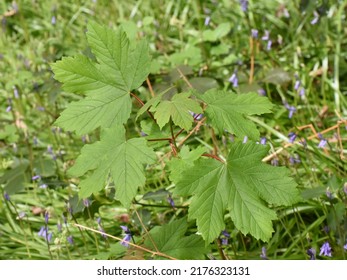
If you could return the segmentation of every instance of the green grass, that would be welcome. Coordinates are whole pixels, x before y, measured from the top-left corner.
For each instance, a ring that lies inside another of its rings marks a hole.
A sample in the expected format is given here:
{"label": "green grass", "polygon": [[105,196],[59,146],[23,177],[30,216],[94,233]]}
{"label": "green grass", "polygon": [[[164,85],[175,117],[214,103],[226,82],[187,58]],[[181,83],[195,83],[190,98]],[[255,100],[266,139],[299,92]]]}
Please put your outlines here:
{"label": "green grass", "polygon": [[[130,224],[139,245],[146,230],[187,214],[185,208],[172,209],[161,195],[158,200],[144,200],[140,194],[130,210],[125,209],[112,199],[112,193],[106,191],[94,196],[90,207],[85,207],[74,198],[78,191],[78,179],[68,177],[66,172],[78,155],[84,142],[92,143],[99,138],[98,132],[79,138],[52,125],[68,103],[81,97],[62,90],[59,83],[53,79],[49,64],[64,57],[75,55],[81,51],[90,55],[84,34],[87,22],[91,20],[110,26],[122,25],[131,38],[145,37],[150,45],[153,62],[149,80],[156,94],[171,85],[186,86],[184,80],[178,77],[174,69],[181,65],[187,65],[180,68],[196,89],[216,87],[232,90],[232,86],[228,80],[236,69],[240,85],[233,89],[239,93],[264,89],[266,95],[275,105],[273,113],[260,118],[253,118],[274,153],[266,162],[277,159],[280,165],[289,167],[302,193],[303,201],[289,208],[276,208],[279,218],[274,224],[275,233],[269,243],[265,244],[239,232],[227,216],[227,228],[231,235],[229,245],[222,248],[229,259],[260,259],[261,249],[265,245],[269,259],[309,259],[306,250],[312,247],[317,251],[317,259],[346,259],[346,250],[342,247],[347,243],[346,131],[347,85],[345,77],[347,73],[347,27],[345,23],[346,1],[299,1],[250,1],[247,13],[242,12],[237,1],[61,1],[42,1],[20,0],[15,7],[7,0],[0,3],[1,29],[0,42],[0,191],[3,195],[0,200],[0,259],[99,259],[142,258],[143,254],[136,250],[129,252],[115,240],[103,237],[95,232],[80,229],[73,224],[81,224],[95,230],[101,229],[96,218],[102,217],[102,227],[106,233],[120,238],[124,236],[119,225]],[[159,142],[161,162],[150,171],[146,186],[140,193],[172,188],[167,172],[165,155],[171,148]],[[206,127],[202,127],[198,134],[188,140],[193,145],[201,143],[212,148],[216,140],[228,147],[229,134],[212,140]],[[48,245],[37,233],[44,224],[45,211],[50,212],[49,227],[54,236]],[[327,240],[334,250],[331,257],[318,256],[321,247]],[[144,102],[152,96],[146,82],[137,93]],[[270,30],[272,49],[267,51],[267,41],[260,40],[266,30]],[[129,122],[127,125],[132,134],[142,130],[138,123]],[[317,147],[321,139],[311,128],[329,141],[324,148]],[[291,131],[299,134],[295,143],[290,144],[287,137]],[[299,79],[306,95],[301,96],[294,86]],[[289,119],[285,102],[297,109]],[[220,259],[220,253],[214,243],[210,255]],[[259,39],[250,39],[251,29],[259,30]],[[313,25],[314,11],[319,12],[319,21]],[[184,199],[174,197],[176,204],[184,206]],[[300,157],[300,162],[291,163],[292,156]],[[204,24],[206,16],[212,18],[208,27]],[[73,236],[74,244],[67,242],[67,236]],[[41,179],[34,181],[30,178],[41,174]],[[216,35],[212,32],[219,26],[223,26]],[[10,202],[4,199],[5,192],[10,195]],[[326,194],[328,189],[333,196],[329,199]],[[22,211],[26,215],[22,218],[17,217]],[[49,188],[40,188],[45,183]],[[305,140],[305,146],[298,141]],[[58,231],[57,224],[63,227]]]}

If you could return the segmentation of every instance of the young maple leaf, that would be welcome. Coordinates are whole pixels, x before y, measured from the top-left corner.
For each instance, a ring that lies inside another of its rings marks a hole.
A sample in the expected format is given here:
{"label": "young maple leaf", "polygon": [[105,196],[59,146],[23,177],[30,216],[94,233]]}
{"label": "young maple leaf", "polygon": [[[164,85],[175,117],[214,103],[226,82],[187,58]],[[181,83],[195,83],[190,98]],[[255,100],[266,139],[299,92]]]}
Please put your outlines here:
{"label": "young maple leaf", "polygon": [[93,174],[79,183],[80,190],[79,195],[82,199],[94,193],[99,191],[103,188],[108,177],[110,175],[114,182],[116,190],[116,197],[125,207],[129,207],[132,200],[135,196],[139,187],[144,185],[145,180],[143,164],[155,163],[156,155],[153,150],[146,145],[146,140],[142,138],[135,138],[128,140],[125,139],[125,129],[121,126],[112,126],[114,127],[103,129],[101,136],[101,140],[93,144],[88,144],[83,147],[81,151],[81,155],[77,158],[75,165],[69,169],[69,174],[73,176],[81,176],[92,169]]}
{"label": "young maple leaf", "polygon": [[209,248],[205,246],[203,239],[198,235],[194,234],[189,236],[185,236],[188,226],[186,219],[184,218],[177,220],[173,221],[163,226],[158,226],[153,228],[149,233],[151,237],[146,239],[144,244],[148,248],[154,250],[158,250],[162,253],[180,259],[203,259],[205,254],[209,251]]}
{"label": "young maple leaf", "polygon": [[131,46],[127,35],[122,29],[114,30],[104,27],[94,22],[88,24],[87,40],[90,46],[92,52],[95,56],[96,62],[93,60],[83,55],[79,55],[72,57],[63,58],[62,60],[52,64],[52,69],[55,75],[55,79],[63,83],[64,90],[76,93],[82,93],[86,94],[86,98],[79,101],[71,103],[62,113],[60,117],[56,120],[55,124],[71,131],[75,131],[80,135],[88,133],[98,127],[109,127],[115,124],[122,124],[126,122],[130,115],[131,111],[131,99],[129,94],[131,90],[138,88],[148,76],[150,68],[150,59],[148,45],[145,41],[141,41],[135,46]]}
{"label": "young maple leaf", "polygon": [[267,98],[260,96],[256,93],[240,94],[230,93],[222,90],[212,89],[197,97],[206,103],[207,105],[205,113],[209,122],[221,133],[225,130],[236,135],[242,139],[246,136],[251,139],[255,140],[259,139],[259,132],[254,123],[246,118],[247,115],[256,115],[271,112],[272,104]]}
{"label": "young maple leaf", "polygon": [[194,195],[189,210],[189,218],[196,219],[198,228],[206,242],[212,242],[225,227],[224,218],[225,211],[229,210],[231,218],[238,229],[245,234],[249,233],[259,240],[268,241],[273,231],[272,220],[277,218],[275,211],[267,207],[265,201],[274,205],[291,205],[300,199],[299,192],[296,188],[296,183],[288,176],[289,172],[285,167],[274,167],[261,162],[262,158],[267,154],[269,148],[252,142],[245,144],[239,142],[233,144],[225,163],[211,159],[200,159],[196,161],[194,167],[187,169],[176,183],[175,193],[184,196]]}

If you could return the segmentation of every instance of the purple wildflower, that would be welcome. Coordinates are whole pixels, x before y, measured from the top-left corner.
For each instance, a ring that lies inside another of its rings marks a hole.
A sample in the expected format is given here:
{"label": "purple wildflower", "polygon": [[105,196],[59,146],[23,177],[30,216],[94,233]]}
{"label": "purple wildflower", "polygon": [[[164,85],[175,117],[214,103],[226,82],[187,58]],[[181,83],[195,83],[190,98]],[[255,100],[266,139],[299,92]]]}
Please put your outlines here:
{"label": "purple wildflower", "polygon": [[56,24],[56,16],[53,15],[51,19],[51,24],[54,25]]}
{"label": "purple wildflower", "polygon": [[343,250],[347,250],[347,243],[346,243],[343,248],[345,249]]}
{"label": "purple wildflower", "polygon": [[83,203],[85,207],[89,207],[91,204],[90,200],[88,199],[83,199]]}
{"label": "purple wildflower", "polygon": [[44,183],[45,184],[41,184],[40,183],[39,188],[43,189],[47,189],[48,185]]}
{"label": "purple wildflower", "polygon": [[297,155],[289,157],[289,161],[291,165],[293,165],[297,163],[300,163],[301,161],[299,156]]}
{"label": "purple wildflower", "polygon": [[67,241],[72,245],[74,244],[73,236],[71,235],[67,237]]}
{"label": "purple wildflower", "polygon": [[297,109],[293,106],[291,106],[286,102],[284,102],[284,105],[285,107],[289,112],[288,118],[291,119],[293,115],[296,110]]}
{"label": "purple wildflower", "polygon": [[4,197],[6,201],[10,201],[10,197],[8,193],[6,191],[4,194]]}
{"label": "purple wildflower", "polygon": [[300,97],[304,97],[305,95],[305,88],[301,87],[299,91],[299,95]]}
{"label": "purple wildflower", "polygon": [[49,214],[47,210],[45,213],[45,224],[48,224],[49,218]]}
{"label": "purple wildflower", "polygon": [[48,227],[44,226],[43,225],[40,229],[40,231],[38,233],[39,236],[44,238],[46,241],[50,242],[52,238],[52,232],[49,232],[48,234]]}
{"label": "purple wildflower", "polygon": [[248,8],[248,0],[241,0],[239,1],[241,9],[243,12],[246,12]]}
{"label": "purple wildflower", "polygon": [[6,112],[10,112],[12,110],[12,106],[10,105],[6,108]]}
{"label": "purple wildflower", "polygon": [[292,132],[291,131],[288,135],[289,141],[291,143],[293,143],[295,140],[297,136],[296,133]]}
{"label": "purple wildflower", "polygon": [[320,249],[320,253],[319,254],[320,256],[324,255],[325,256],[332,257],[332,250],[330,246],[329,242],[325,242]]}
{"label": "purple wildflower", "polygon": [[120,226],[124,232],[125,233],[125,237],[123,239],[120,244],[121,244],[122,246],[129,247],[128,241],[129,242],[131,240],[132,236],[131,237],[131,232],[128,228],[127,226]]}
{"label": "purple wildflower", "polygon": [[223,235],[228,238],[230,238],[230,235],[228,231],[226,230],[224,230],[220,233]]}
{"label": "purple wildflower", "polygon": [[47,152],[52,155],[53,154],[53,150],[51,145],[48,145],[47,148]]}
{"label": "purple wildflower", "polygon": [[238,87],[238,78],[236,74],[236,73],[235,71],[229,79],[229,82],[232,83],[234,88]]}
{"label": "purple wildflower", "polygon": [[36,175],[32,177],[32,180],[35,181],[41,179],[41,176],[40,175]]}
{"label": "purple wildflower", "polygon": [[14,96],[17,100],[19,98],[19,94],[18,90],[16,86],[13,86]]}
{"label": "purple wildflower", "polygon": [[258,37],[258,33],[260,32],[256,29],[252,29],[251,32],[251,34],[252,38],[257,39]]}
{"label": "purple wildflower", "polygon": [[266,95],[266,91],[262,88],[258,90],[258,94],[261,96],[265,96]]}
{"label": "purple wildflower", "polygon": [[168,203],[172,206],[171,207],[175,208],[175,204],[173,199],[172,198],[170,194],[167,199]]}
{"label": "purple wildflower", "polygon": [[271,160],[271,165],[275,166],[279,166],[279,160],[276,158],[275,158]]}
{"label": "purple wildflower", "polygon": [[269,40],[270,32],[267,30],[265,30],[265,32],[262,38],[260,38],[264,41],[265,41]]}
{"label": "purple wildflower", "polygon": [[316,250],[313,248],[311,248],[306,251],[310,258],[310,260],[315,260],[316,258]]}
{"label": "purple wildflower", "polygon": [[326,191],[326,195],[328,199],[332,200],[334,198],[333,194],[330,190],[329,187]]}
{"label": "purple wildflower", "polygon": [[327,140],[325,139],[321,139],[318,145],[318,148],[324,148],[326,146],[327,142]]}
{"label": "purple wildflower", "polygon": [[268,258],[266,254],[267,254],[266,248],[264,247],[262,247],[262,253],[260,255],[261,258],[265,260],[268,260]]}
{"label": "purple wildflower", "polygon": [[268,51],[271,50],[272,45],[272,41],[270,40],[268,40],[267,45],[267,49]]}
{"label": "purple wildflower", "polygon": [[296,80],[295,84],[294,85],[294,89],[297,90],[298,90],[301,84],[301,81],[300,80]]}
{"label": "purple wildflower", "polygon": [[208,16],[205,18],[204,25],[207,26],[208,26],[210,22],[211,18],[212,17]]}
{"label": "purple wildflower", "polygon": [[314,17],[311,21],[311,23],[310,21],[311,25],[315,25],[318,21],[319,19],[319,15],[315,10],[314,13]]}
{"label": "purple wildflower", "polygon": [[225,246],[228,245],[228,238],[221,238],[221,244]]}
{"label": "purple wildflower", "polygon": [[266,137],[261,137],[260,142],[261,145],[266,145],[267,140]]}

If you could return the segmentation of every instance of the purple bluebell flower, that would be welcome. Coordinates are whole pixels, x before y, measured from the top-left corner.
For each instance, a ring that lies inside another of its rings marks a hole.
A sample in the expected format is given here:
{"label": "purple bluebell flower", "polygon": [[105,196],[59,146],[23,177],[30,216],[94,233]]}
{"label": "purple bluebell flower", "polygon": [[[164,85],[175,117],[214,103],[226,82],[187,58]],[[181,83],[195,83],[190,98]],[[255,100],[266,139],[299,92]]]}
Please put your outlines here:
{"label": "purple bluebell flower", "polygon": [[47,152],[52,155],[53,154],[53,150],[51,145],[48,145],[47,148]]}
{"label": "purple bluebell flower", "polygon": [[45,215],[45,224],[48,224],[49,218],[49,213],[50,212],[46,211],[44,217]]}
{"label": "purple bluebell flower", "polygon": [[267,44],[267,48],[266,48],[268,51],[271,50],[272,44],[272,40],[268,40]]}
{"label": "purple bluebell flower", "polygon": [[279,160],[276,158],[275,158],[271,160],[271,165],[275,166],[279,166]]}
{"label": "purple bluebell flower", "polygon": [[244,136],[243,143],[243,144],[247,143],[248,139],[248,136]]}
{"label": "purple bluebell flower", "polygon": [[40,229],[39,233],[38,231],[38,236],[43,237],[46,241],[51,242],[52,236],[52,232],[48,232],[48,227],[44,226],[43,225]]}
{"label": "purple bluebell flower", "polygon": [[322,255],[325,256],[332,257],[332,250],[330,246],[329,242],[325,242],[320,249],[320,251],[319,255],[322,256]]}
{"label": "purple bluebell flower", "polygon": [[248,7],[248,0],[239,0],[240,6],[242,11],[245,12],[247,11]]}
{"label": "purple bluebell flower", "polygon": [[140,134],[143,138],[144,137],[149,135],[144,132],[142,131],[141,130]]}
{"label": "purple bluebell flower", "polygon": [[256,29],[251,29],[251,37],[255,39],[259,38],[258,37],[259,31]]}
{"label": "purple bluebell flower", "polygon": [[10,201],[10,197],[8,193],[6,192],[4,192],[4,197],[6,201]]}
{"label": "purple bluebell flower", "polygon": [[314,13],[314,17],[311,21],[311,23],[310,21],[311,25],[315,25],[318,21],[319,19],[319,15],[315,10]]}
{"label": "purple bluebell flower", "polygon": [[18,90],[16,86],[13,86],[14,96],[17,100],[19,98],[19,94]]}
{"label": "purple bluebell flower", "polygon": [[318,145],[318,148],[324,148],[326,146],[327,142],[327,140],[325,139],[321,139]]}
{"label": "purple bluebell flower", "polygon": [[171,207],[175,208],[175,204],[173,199],[172,198],[170,194],[167,199],[168,203],[172,206]]}
{"label": "purple bluebell flower", "polygon": [[300,97],[304,97],[305,95],[305,88],[301,87],[299,91],[299,95]]}
{"label": "purple bluebell flower", "polygon": [[207,26],[208,26],[210,22],[211,18],[212,17],[208,16],[205,18],[204,25]]}
{"label": "purple bluebell flower", "polygon": [[346,243],[343,248],[345,249],[343,250],[347,250],[347,243]]}
{"label": "purple bluebell flower", "polygon": [[72,245],[74,244],[73,236],[71,235],[67,237],[67,241]]}
{"label": "purple bluebell flower", "polygon": [[228,238],[221,238],[221,244],[225,246],[228,245]]}
{"label": "purple bluebell flower", "polygon": [[6,112],[10,112],[12,110],[12,106],[10,105],[6,108]]}
{"label": "purple bluebell flower", "polygon": [[33,182],[34,181],[42,179],[41,178],[41,176],[40,175],[36,175],[32,177]]}
{"label": "purple bluebell flower", "polygon": [[301,81],[297,79],[294,85],[294,89],[297,90],[298,90],[301,84]]}
{"label": "purple bluebell flower", "polygon": [[270,36],[270,34],[269,30],[265,30],[263,37],[261,38],[264,42],[265,41],[269,40]]}
{"label": "purple bluebell flower", "polygon": [[83,203],[85,207],[89,207],[91,204],[90,200],[88,199],[83,199]]}
{"label": "purple bluebell flower", "polygon": [[129,244],[126,242],[128,242],[132,239],[131,232],[128,228],[127,226],[120,226],[124,232],[125,233],[125,237],[123,239],[120,244],[123,246],[128,247],[129,247]]}
{"label": "purple bluebell flower", "polygon": [[289,159],[290,164],[293,165],[301,162],[300,157],[297,155],[293,155],[295,156],[290,156]]}
{"label": "purple bluebell flower", "polygon": [[306,251],[310,258],[310,260],[315,260],[316,258],[316,250],[313,248],[311,248]]}
{"label": "purple bluebell flower", "polygon": [[293,132],[290,132],[288,135],[289,141],[290,143],[294,143],[295,140],[297,136],[297,134]]}
{"label": "purple bluebell flower", "polygon": [[51,19],[51,24],[54,25],[56,24],[56,17],[54,14]]}
{"label": "purple bluebell flower", "polygon": [[266,145],[267,140],[266,137],[261,137],[260,142],[261,145]]}
{"label": "purple bluebell flower", "polygon": [[266,248],[264,247],[262,247],[262,253],[260,255],[261,258],[265,260],[268,260]]}
{"label": "purple bluebell flower", "polygon": [[261,87],[258,91],[258,94],[261,96],[265,96],[266,95],[266,91],[262,88]]}
{"label": "purple bluebell flower", "polygon": [[236,70],[229,79],[229,82],[232,83],[234,88],[238,87],[238,78],[236,72]]}
{"label": "purple bluebell flower", "polygon": [[326,195],[329,200],[332,200],[334,197],[333,193],[331,192],[329,188],[326,190]]}
{"label": "purple bluebell flower", "polygon": [[291,119],[293,115],[296,110],[297,109],[293,106],[290,106],[285,100],[284,104],[285,108],[289,111],[288,118]]}
{"label": "purple bluebell flower", "polygon": [[42,184],[41,185],[40,183],[39,188],[43,189],[47,189],[48,185],[44,183]]}
{"label": "purple bluebell flower", "polygon": [[220,233],[223,235],[228,238],[232,237],[231,236],[230,233],[226,230],[224,230]]}

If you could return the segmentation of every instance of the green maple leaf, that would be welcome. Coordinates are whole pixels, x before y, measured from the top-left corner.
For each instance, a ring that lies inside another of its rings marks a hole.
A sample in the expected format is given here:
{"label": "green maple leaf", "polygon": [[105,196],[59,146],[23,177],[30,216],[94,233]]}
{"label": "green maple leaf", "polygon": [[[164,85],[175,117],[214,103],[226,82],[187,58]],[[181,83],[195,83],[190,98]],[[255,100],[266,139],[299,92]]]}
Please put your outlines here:
{"label": "green maple leaf", "polygon": [[[163,226],[158,226],[152,229],[149,233],[151,237],[145,240],[145,246],[150,249],[154,250],[158,249],[160,252],[179,259],[203,259],[205,254],[208,252],[209,248],[205,246],[205,244],[201,236],[195,235],[185,236],[188,226],[186,219],[184,218],[169,223]],[[153,244],[154,241],[155,247]]]}
{"label": "green maple leaf", "polygon": [[245,144],[237,143],[233,145],[225,163],[212,159],[199,159],[194,166],[183,173],[176,185],[175,193],[183,196],[194,195],[189,209],[189,218],[196,219],[198,228],[206,242],[210,242],[216,238],[225,227],[224,220],[225,211],[228,210],[235,225],[243,234],[252,234],[255,238],[268,241],[273,231],[272,220],[277,218],[275,211],[267,207],[266,202],[276,205],[291,205],[299,200],[299,192],[296,188],[296,183],[289,176],[289,171],[284,167],[274,167],[261,162],[261,160],[268,152],[268,147],[250,142]]}
{"label": "green maple leaf", "polygon": [[130,91],[139,87],[149,74],[150,64],[150,60],[147,42],[141,41],[135,46],[131,46],[127,35],[122,29],[114,30],[103,27],[96,23],[88,24],[87,40],[94,55],[95,55],[96,61],[82,55],[65,58],[51,65],[56,79],[63,83],[64,90],[76,93],[84,93],[88,96],[80,101],[70,104],[67,108],[56,121],[56,124],[66,129],[76,131],[77,134],[84,134],[89,132],[100,126],[103,127],[109,127],[115,124],[122,124],[126,122],[130,115],[131,111],[131,99],[129,93]]}
{"label": "green maple leaf", "polygon": [[254,123],[246,118],[247,115],[255,115],[271,112],[272,105],[267,98],[260,96],[256,93],[241,94],[239,95],[227,92],[221,90],[211,89],[204,94],[197,96],[207,104],[205,112],[211,124],[221,133],[226,129],[230,133],[232,133],[241,138],[245,136],[255,140],[259,139],[259,132]]}
{"label": "green maple leaf", "polygon": [[175,94],[171,100],[163,100],[159,102],[156,98],[154,101],[156,102],[151,102],[152,107],[150,109],[151,112],[153,112],[158,124],[161,129],[169,122],[171,117],[174,124],[186,130],[190,129],[192,125],[193,119],[191,112],[197,113],[202,113],[202,109],[199,105],[198,102],[188,97],[192,94],[189,92],[183,92],[185,93]]}
{"label": "green maple leaf", "polygon": [[144,171],[143,164],[149,164],[154,162],[156,158],[156,153],[146,145],[146,140],[142,138],[135,138],[128,140],[125,139],[125,129],[121,126],[112,126],[114,127],[103,129],[101,136],[101,140],[93,144],[89,144],[84,146],[81,151],[81,155],[77,159],[75,165],[68,170],[71,176],[81,176],[91,170],[93,171],[92,175],[80,182],[80,191],[79,196],[83,198],[87,197],[91,194],[100,191],[105,185],[106,181],[110,175],[114,182],[116,190],[116,198],[127,208],[136,194],[138,187],[143,186],[146,179],[144,175]]}

